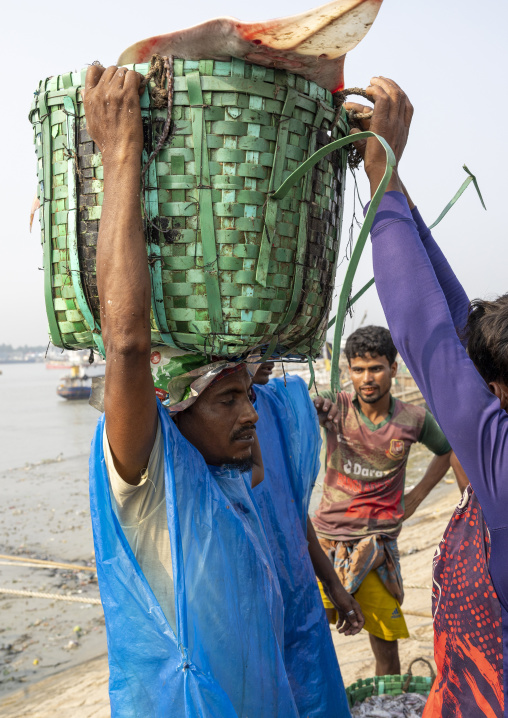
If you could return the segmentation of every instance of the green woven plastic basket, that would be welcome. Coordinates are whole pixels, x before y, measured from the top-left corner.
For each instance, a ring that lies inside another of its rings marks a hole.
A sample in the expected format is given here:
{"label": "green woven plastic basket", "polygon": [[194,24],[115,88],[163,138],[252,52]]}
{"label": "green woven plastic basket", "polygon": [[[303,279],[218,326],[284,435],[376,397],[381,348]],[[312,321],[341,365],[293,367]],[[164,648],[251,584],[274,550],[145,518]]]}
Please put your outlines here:
{"label": "green woven plastic basket", "polygon": [[[429,695],[433,683],[435,679],[435,673],[430,663],[426,659],[420,658],[416,658],[409,666],[408,673],[401,675],[392,675],[378,676],[365,679],[360,679],[349,686],[346,690],[348,701],[350,707],[362,702],[367,698],[374,695],[399,695],[403,693],[417,693],[425,696]],[[423,662],[430,668],[430,677],[418,676],[413,676],[412,671],[413,664],[419,661]]]}
{"label": "green woven plastic basket", "polygon": [[[175,60],[172,133],[148,172],[145,200],[148,215],[162,232],[144,222],[152,284],[152,342],[232,357],[257,347],[286,355],[315,356],[324,342],[337,264],[347,150],[341,149],[326,156],[277,202],[270,195],[311,153],[348,133],[344,116],[332,127],[335,116],[331,93],[298,76],[233,59],[228,62]],[[96,247],[103,195],[103,171],[100,153],[87,134],[81,95],[84,71],[50,78],[41,82],[30,112],[37,157],[45,279],[45,296],[51,339],[54,345],[74,349],[94,346],[103,352],[95,268]],[[167,111],[153,108],[151,80],[141,100],[145,137],[145,161],[155,146]],[[148,64],[132,66],[146,75]]]}

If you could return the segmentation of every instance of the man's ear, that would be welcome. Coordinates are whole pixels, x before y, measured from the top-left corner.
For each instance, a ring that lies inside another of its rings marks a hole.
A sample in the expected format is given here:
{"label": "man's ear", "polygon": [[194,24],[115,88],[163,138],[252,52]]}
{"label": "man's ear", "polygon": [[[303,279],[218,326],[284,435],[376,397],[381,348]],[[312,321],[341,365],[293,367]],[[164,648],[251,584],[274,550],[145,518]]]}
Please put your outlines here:
{"label": "man's ear", "polygon": [[397,374],[398,366],[398,364],[395,360],[391,366],[391,378],[395,378]]}
{"label": "man's ear", "polygon": [[499,399],[501,404],[501,408],[506,411],[508,410],[508,387],[504,383],[500,382],[489,382],[488,386],[491,392]]}

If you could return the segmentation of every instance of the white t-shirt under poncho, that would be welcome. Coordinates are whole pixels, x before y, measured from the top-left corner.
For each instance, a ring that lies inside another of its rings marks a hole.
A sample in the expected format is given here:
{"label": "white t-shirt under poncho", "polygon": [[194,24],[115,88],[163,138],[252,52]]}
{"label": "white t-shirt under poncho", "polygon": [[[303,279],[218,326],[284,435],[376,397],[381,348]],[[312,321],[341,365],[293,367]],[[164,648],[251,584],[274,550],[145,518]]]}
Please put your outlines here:
{"label": "white t-shirt under poncho", "polygon": [[105,427],[104,432],[104,454],[109,480],[113,509],[130,546],[145,576],[169,623],[174,631],[176,626],[174,588],[170,540],[167,519],[164,471],[164,443],[162,439],[160,422],[159,421],[156,437],[147,468],[138,485],[131,485],[121,478],[115,467]]}

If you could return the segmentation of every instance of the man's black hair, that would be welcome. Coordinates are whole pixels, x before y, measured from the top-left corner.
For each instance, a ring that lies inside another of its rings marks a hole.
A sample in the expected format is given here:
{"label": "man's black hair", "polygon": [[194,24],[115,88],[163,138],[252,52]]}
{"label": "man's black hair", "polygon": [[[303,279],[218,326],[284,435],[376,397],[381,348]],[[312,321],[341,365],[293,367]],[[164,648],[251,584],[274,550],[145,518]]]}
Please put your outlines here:
{"label": "man's black hair", "polygon": [[359,328],[348,337],[345,347],[345,352],[349,365],[353,358],[358,357],[364,358],[367,354],[374,356],[386,357],[391,366],[396,359],[397,350],[392,340],[390,332],[386,328],[370,325],[368,326]]}
{"label": "man's black hair", "polygon": [[467,340],[467,349],[470,357],[482,377],[486,382],[499,381],[508,385],[508,293],[492,301],[477,299],[470,303],[468,318],[462,337]]}

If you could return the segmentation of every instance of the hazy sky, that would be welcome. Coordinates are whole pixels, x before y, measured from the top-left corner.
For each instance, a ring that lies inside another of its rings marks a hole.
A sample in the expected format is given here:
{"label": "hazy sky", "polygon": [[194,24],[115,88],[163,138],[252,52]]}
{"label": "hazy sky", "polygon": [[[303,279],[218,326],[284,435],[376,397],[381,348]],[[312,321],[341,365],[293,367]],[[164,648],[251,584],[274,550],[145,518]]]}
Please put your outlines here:
{"label": "hazy sky", "polygon": [[[384,0],[378,18],[368,35],[346,60],[346,86],[366,86],[373,75],[393,77],[406,91],[416,109],[409,144],[401,164],[401,175],[428,223],[433,221],[464,179],[464,162],[477,176],[489,211],[483,211],[471,186],[435,233],[470,296],[494,296],[507,291],[505,211],[508,207],[506,170],[508,158],[506,72],[508,55],[506,36],[508,16],[507,4],[498,0],[485,0],[481,3],[470,0]],[[42,78],[79,69],[98,58],[105,65],[114,63],[123,49],[144,37],[180,29],[216,16],[231,15],[244,20],[263,20],[297,13],[312,8],[312,0],[259,0],[251,4],[222,0],[189,0],[184,3],[90,0],[86,2],[44,5],[29,1],[9,4],[3,12],[2,66],[4,74],[0,122],[0,142],[4,169],[0,176],[1,241],[0,246],[0,343],[41,344],[48,342],[43,291],[42,257],[38,219],[30,236],[28,229],[30,206],[36,191],[36,164],[32,141],[32,129],[27,117],[34,91]],[[367,311],[367,323],[386,323],[373,287],[357,305],[353,322],[357,326]],[[371,278],[370,246],[367,246],[354,291]],[[346,212],[343,229],[343,248],[348,234],[350,214]],[[339,288],[344,272],[343,264],[336,279]],[[362,199],[368,199],[364,184],[360,183]],[[349,182],[347,193],[351,198],[353,184]]]}

